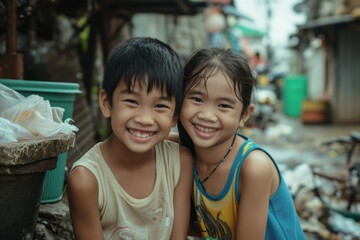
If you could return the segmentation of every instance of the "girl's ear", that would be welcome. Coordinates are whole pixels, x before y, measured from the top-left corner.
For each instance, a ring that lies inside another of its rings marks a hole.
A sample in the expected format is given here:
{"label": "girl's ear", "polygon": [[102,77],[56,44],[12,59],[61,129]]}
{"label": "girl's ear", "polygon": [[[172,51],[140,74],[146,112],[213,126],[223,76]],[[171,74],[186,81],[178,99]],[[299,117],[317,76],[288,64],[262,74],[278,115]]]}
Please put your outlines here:
{"label": "girl's ear", "polygon": [[243,128],[248,120],[249,120],[254,111],[255,107],[254,104],[250,104],[246,111],[244,113],[239,122],[239,128]]}
{"label": "girl's ear", "polygon": [[104,117],[106,118],[110,118],[111,116],[111,108],[109,100],[108,100],[106,92],[102,89],[99,94],[99,106],[101,110]]}

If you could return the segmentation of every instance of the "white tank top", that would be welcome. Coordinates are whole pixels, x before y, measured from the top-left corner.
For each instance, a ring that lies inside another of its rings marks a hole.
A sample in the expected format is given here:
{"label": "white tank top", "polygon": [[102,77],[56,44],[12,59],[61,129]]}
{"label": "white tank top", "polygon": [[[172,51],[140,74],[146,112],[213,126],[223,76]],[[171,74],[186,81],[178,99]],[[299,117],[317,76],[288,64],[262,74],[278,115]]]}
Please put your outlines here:
{"label": "white tank top", "polygon": [[106,163],[103,157],[98,143],[93,147],[83,156],[73,164],[72,169],[78,166],[83,166],[89,169],[95,176],[97,180],[99,188],[99,197],[98,195],[99,208],[103,233],[105,239],[145,239],[169,239],[171,234],[174,217],[174,208],[173,203],[174,189],[178,181],[180,172],[179,144],[166,140],[156,146],[156,178],[155,185],[151,194],[143,199],[136,199],[127,194],[118,182]]}

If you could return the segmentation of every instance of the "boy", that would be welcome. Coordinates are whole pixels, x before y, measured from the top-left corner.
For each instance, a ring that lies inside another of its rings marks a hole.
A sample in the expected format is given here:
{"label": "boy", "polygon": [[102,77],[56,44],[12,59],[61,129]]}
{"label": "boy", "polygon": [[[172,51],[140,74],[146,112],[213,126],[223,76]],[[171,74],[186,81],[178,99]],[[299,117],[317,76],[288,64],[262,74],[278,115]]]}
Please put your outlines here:
{"label": "boy", "polygon": [[113,133],[104,141],[97,144],[81,158],[73,164],[72,170],[68,177],[68,193],[71,217],[76,239],[186,239],[189,221],[190,197],[192,178],[192,159],[191,154],[176,143],[164,140],[168,136],[170,129],[176,125],[177,118],[183,99],[183,76],[181,60],[169,46],[158,40],[151,38],[133,38],[116,47],[111,54],[106,64],[102,89],[99,94],[99,104],[104,117],[110,118]]}

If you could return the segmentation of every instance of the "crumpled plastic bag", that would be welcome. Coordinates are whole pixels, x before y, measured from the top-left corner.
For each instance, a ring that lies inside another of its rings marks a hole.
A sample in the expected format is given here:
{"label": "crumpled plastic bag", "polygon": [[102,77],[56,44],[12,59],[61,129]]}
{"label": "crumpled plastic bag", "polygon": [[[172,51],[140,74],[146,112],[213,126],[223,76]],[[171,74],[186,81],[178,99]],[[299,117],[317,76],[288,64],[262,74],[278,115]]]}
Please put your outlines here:
{"label": "crumpled plastic bag", "polygon": [[78,128],[72,124],[72,119],[69,118],[62,122],[63,114],[65,110],[59,107],[51,107],[50,102],[39,95],[31,95],[26,97],[0,83],[0,142],[9,142],[20,141],[37,137],[50,137],[60,133],[68,134],[69,133],[78,131]]}

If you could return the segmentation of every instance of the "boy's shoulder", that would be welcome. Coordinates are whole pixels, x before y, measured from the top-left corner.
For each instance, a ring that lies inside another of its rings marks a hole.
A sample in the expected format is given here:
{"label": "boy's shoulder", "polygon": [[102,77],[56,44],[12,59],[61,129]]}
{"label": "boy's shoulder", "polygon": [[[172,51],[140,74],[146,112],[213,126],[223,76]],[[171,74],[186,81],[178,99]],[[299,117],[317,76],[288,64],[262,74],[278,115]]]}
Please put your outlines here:
{"label": "boy's shoulder", "polygon": [[101,142],[98,142],[92,146],[87,152],[85,152],[80,159],[84,157],[88,157],[90,154],[90,156],[95,154],[97,155],[101,153],[100,146]]}
{"label": "boy's shoulder", "polygon": [[77,160],[75,161],[73,165],[76,165],[80,163],[85,161],[87,162],[91,162],[95,161],[100,157],[102,156],[100,148],[100,142],[99,142],[94,145]]}

